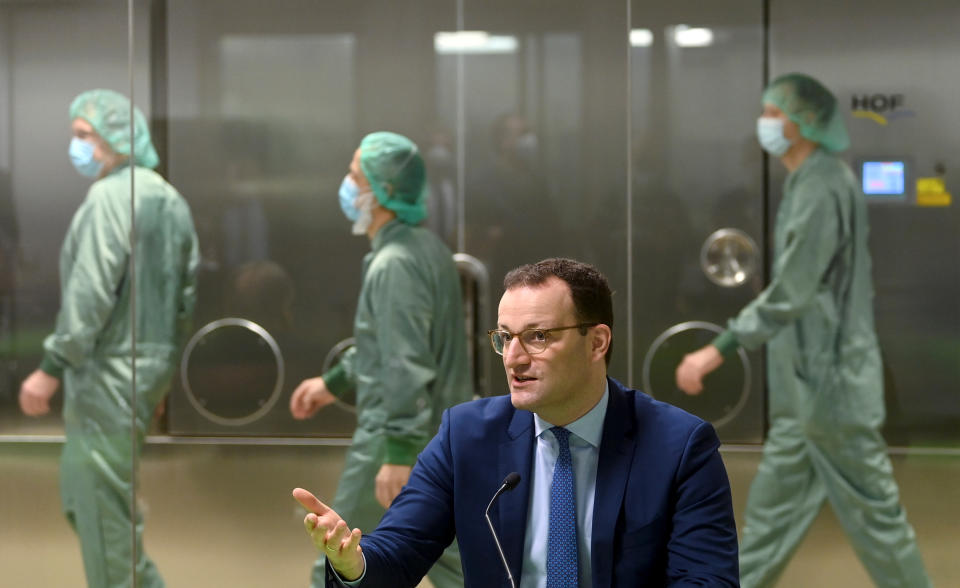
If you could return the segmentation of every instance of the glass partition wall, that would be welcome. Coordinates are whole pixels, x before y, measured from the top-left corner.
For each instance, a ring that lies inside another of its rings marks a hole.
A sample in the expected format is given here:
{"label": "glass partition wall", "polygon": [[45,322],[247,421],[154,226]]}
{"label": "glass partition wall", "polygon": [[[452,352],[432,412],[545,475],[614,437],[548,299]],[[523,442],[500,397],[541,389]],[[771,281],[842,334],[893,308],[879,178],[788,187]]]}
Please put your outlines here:
{"label": "glass partition wall", "polygon": [[[135,296],[131,284],[136,283],[128,233],[134,217],[131,178],[120,163],[94,196],[92,177],[109,165],[100,144],[70,116],[71,103],[81,92],[101,88],[135,95],[138,104],[148,112],[149,67],[135,62],[147,55],[149,15],[120,0],[74,2],[0,2],[0,226],[0,341],[3,373],[0,388],[0,527],[5,528],[0,559],[0,584],[24,586],[83,585],[87,560],[91,583],[107,582],[106,578],[131,575],[135,537],[132,511],[137,450],[133,412],[124,407],[134,398],[128,309]],[[122,128],[129,125],[129,109],[110,109],[110,114],[99,105],[88,118],[111,116],[104,138],[120,151]],[[45,398],[55,385],[57,390],[49,401],[27,402],[31,418],[20,412],[20,388],[24,380],[35,398]],[[47,335],[57,332],[46,354],[55,358],[54,366],[43,365],[60,377],[38,375]],[[108,572],[103,564],[106,543],[116,546],[108,555],[121,563]],[[84,538],[82,553],[70,522]]]}
{"label": "glass partition wall", "polygon": [[[756,449],[764,436],[766,392],[762,352],[742,352],[708,380],[705,395],[687,398],[673,387],[673,370],[682,355],[708,342],[734,313],[761,290],[769,271],[770,233],[784,175],[761,152],[753,136],[761,92],[769,77],[795,68],[824,76],[844,104],[860,94],[905,93],[914,114],[897,124],[911,128],[899,143],[852,109],[846,119],[859,149],[850,159],[900,158],[917,169],[913,177],[942,177],[956,165],[957,125],[922,126],[949,118],[945,99],[959,75],[924,79],[919,71],[884,85],[877,58],[853,49],[840,61],[814,43],[818,28],[778,0],[727,2],[721,10],[692,1],[653,6],[632,0],[507,2],[498,0],[361,1],[92,0],[0,3],[0,533],[15,533],[0,552],[0,585],[83,585],[85,553],[61,512],[61,495],[96,496],[81,474],[59,475],[65,436],[62,387],[44,417],[25,417],[18,403],[21,382],[38,367],[61,305],[61,244],[74,242],[72,222],[92,183],[69,166],[70,101],[85,89],[106,88],[130,95],[145,115],[159,159],[156,171],[184,197],[199,241],[194,316],[172,365],[168,394],[152,418],[142,455],[131,421],[124,422],[124,492],[145,516],[143,546],[129,517],[114,532],[109,552],[129,560],[146,550],[168,585],[306,585],[314,552],[300,531],[303,512],[288,495],[298,485],[332,500],[356,417],[350,395],[302,422],[289,413],[290,394],[301,381],[336,363],[350,344],[368,238],[352,236],[336,194],[362,136],[383,129],[401,133],[416,141],[428,167],[428,226],[455,252],[462,276],[474,391],[479,396],[507,393],[504,378],[485,336],[495,323],[503,276],[510,268],[550,256],[574,257],[600,267],[615,290],[613,377],[709,419],[727,445]],[[923,208],[911,202],[870,201],[879,329],[886,362],[891,443],[955,447],[960,408],[953,392],[960,380],[953,361],[960,342],[955,265],[937,266],[935,251],[955,251],[956,207]],[[938,61],[955,45],[939,32],[931,37],[900,35],[904,47]],[[900,244],[913,234],[900,213],[931,229],[914,265]],[[905,301],[927,281],[940,305],[923,314]],[[151,375],[141,350],[129,350],[124,363],[143,384]],[[745,490],[752,466],[727,455],[736,493]],[[842,16],[863,46],[870,45],[870,27],[851,14]],[[132,294],[142,313],[159,307],[153,290]],[[132,376],[113,381],[119,402],[134,395]],[[149,185],[137,175],[129,201]],[[90,257],[97,264],[114,253],[104,248]],[[148,266],[130,269],[137,285]]]}

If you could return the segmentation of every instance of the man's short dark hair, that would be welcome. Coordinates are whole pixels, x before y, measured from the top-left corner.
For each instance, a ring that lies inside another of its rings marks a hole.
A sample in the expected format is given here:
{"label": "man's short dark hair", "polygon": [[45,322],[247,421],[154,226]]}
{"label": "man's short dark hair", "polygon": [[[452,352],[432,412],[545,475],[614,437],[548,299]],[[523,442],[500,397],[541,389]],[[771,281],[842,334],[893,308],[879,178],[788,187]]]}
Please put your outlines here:
{"label": "man's short dark hair", "polygon": [[[522,287],[534,287],[541,286],[553,276],[566,283],[570,289],[576,313],[576,320],[581,323],[597,323],[606,324],[613,331],[613,319],[612,294],[606,277],[591,265],[571,259],[563,258],[550,258],[531,264],[522,265],[508,272],[503,281],[504,291]],[[612,340],[605,356],[605,362],[609,365],[613,345]]]}

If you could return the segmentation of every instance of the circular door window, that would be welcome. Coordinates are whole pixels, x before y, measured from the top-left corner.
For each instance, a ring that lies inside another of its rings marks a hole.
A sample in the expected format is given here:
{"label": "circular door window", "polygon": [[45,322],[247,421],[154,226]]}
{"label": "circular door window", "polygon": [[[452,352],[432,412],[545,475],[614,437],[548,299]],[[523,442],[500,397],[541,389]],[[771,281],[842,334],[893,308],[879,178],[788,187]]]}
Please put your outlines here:
{"label": "circular door window", "polygon": [[683,409],[708,421],[718,428],[734,419],[742,409],[750,393],[750,364],[746,352],[740,347],[736,356],[727,359],[722,366],[704,378],[704,389],[699,395],[689,396],[677,388],[675,381],[675,371],[685,355],[710,343],[724,328],[710,322],[692,321],[674,325],[659,335],[650,347],[644,360],[643,371],[644,391],[656,398]]}
{"label": "circular door window", "polygon": [[258,420],[272,408],[281,395],[284,377],[284,364],[281,352],[274,338],[258,324],[243,318],[224,318],[209,323],[196,332],[185,347],[181,370],[182,386],[191,405],[204,417],[217,424],[231,426],[243,426]]}

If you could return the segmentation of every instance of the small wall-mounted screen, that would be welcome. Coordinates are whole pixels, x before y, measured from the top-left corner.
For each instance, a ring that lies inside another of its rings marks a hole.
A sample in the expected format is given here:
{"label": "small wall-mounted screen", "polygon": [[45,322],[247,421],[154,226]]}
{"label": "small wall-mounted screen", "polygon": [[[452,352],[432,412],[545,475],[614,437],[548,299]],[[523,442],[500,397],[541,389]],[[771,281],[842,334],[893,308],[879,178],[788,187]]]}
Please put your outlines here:
{"label": "small wall-mounted screen", "polygon": [[865,161],[862,165],[862,188],[865,195],[901,196],[905,194],[905,163],[901,161]]}

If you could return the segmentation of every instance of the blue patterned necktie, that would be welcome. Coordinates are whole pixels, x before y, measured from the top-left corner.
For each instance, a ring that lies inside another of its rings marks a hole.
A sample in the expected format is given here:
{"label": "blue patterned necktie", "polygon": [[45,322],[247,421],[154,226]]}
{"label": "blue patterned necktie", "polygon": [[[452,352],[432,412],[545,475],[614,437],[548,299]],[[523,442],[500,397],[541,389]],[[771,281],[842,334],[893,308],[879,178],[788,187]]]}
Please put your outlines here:
{"label": "blue patterned necktie", "polygon": [[578,553],[574,477],[571,454],[569,447],[569,431],[561,427],[551,427],[551,431],[559,443],[559,452],[554,471],[551,489],[547,562],[547,588],[576,588],[578,584]]}

